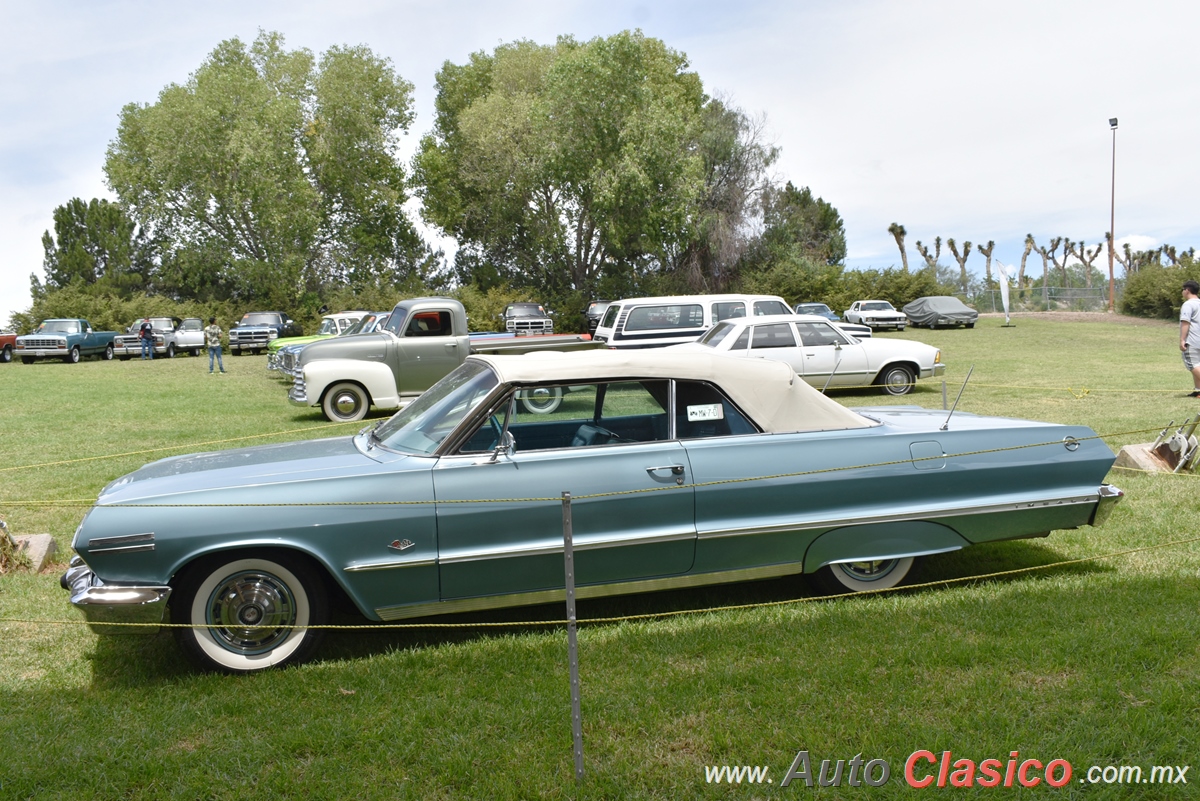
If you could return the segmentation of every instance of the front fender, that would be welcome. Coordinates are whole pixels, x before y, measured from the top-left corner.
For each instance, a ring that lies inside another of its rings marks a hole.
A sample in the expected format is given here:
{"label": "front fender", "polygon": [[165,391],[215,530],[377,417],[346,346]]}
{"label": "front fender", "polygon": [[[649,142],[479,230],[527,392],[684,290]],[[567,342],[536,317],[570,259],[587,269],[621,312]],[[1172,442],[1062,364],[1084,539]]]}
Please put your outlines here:
{"label": "front fender", "polygon": [[922,521],[907,521],[847,526],[826,532],[811,543],[805,555],[803,565],[805,573],[811,573],[829,564],[844,562],[879,560],[921,556],[958,550],[971,544],[956,532],[945,525]]}
{"label": "front fender", "polygon": [[370,395],[372,406],[383,409],[396,409],[401,405],[395,378],[390,367],[385,364],[349,359],[329,359],[310,362],[303,367],[303,377],[309,405],[318,406],[327,389],[334,384],[345,381],[349,381],[362,385]]}

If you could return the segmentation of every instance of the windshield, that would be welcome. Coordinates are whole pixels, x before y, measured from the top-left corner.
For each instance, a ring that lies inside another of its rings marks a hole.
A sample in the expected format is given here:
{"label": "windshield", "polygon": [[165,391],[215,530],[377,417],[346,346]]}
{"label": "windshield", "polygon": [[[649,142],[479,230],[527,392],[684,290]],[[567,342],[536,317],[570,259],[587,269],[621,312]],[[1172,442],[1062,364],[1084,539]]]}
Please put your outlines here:
{"label": "windshield", "polygon": [[79,323],[74,320],[50,320],[42,323],[37,330],[41,332],[79,333],[80,329]]}
{"label": "windshield", "polygon": [[505,317],[544,317],[545,313],[542,306],[534,304],[514,304],[506,308]]}
{"label": "windshield", "polygon": [[387,323],[384,328],[397,336],[401,336],[407,316],[407,309],[394,309]]}
{"label": "windshield", "polygon": [[246,313],[239,324],[243,327],[249,326],[272,325],[277,325],[281,323],[280,315],[273,313]]}
{"label": "windshield", "polygon": [[787,314],[791,312],[784,303],[774,300],[761,300],[754,302],[754,312],[755,316],[762,316],[780,314]]}
{"label": "windshield", "polygon": [[736,327],[734,323],[726,322],[719,323],[711,328],[698,340],[700,344],[706,345],[714,348]]}
{"label": "windshield", "polygon": [[803,314],[826,314],[832,312],[826,304],[813,303],[811,304],[800,304],[796,306],[796,312]]}
{"label": "windshield", "polygon": [[421,454],[431,454],[458,425],[499,383],[497,377],[488,366],[477,362],[466,362],[421,395],[409,406],[377,427],[374,432],[382,446],[392,450]]}
{"label": "windshield", "polygon": [[368,314],[349,327],[342,335],[351,335],[360,333],[378,319],[378,315],[372,314]]}
{"label": "windshield", "polygon": [[894,307],[889,302],[883,301],[876,301],[863,304],[862,310],[869,311],[894,311]]}

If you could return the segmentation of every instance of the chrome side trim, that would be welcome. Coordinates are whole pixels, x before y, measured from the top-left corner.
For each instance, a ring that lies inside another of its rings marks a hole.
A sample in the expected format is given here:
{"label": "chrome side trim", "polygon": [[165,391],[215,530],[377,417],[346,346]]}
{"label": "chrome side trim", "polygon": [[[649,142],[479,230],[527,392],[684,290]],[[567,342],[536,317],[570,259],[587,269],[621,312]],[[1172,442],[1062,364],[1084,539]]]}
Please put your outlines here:
{"label": "chrome side trim", "polygon": [[992,514],[1060,506],[1096,504],[1100,496],[1092,495],[1045,499],[1034,501],[945,508],[894,514],[804,521],[759,527],[713,530],[697,534],[700,540],[742,536],[748,536],[879,523],[924,521],[966,515]]}
{"label": "chrome side trim", "polygon": [[[804,568],[800,562],[789,563],[729,571],[682,575],[608,584],[589,585],[576,588],[576,598],[603,597],[771,578],[802,573]],[[565,589],[552,589],[541,591],[378,608],[374,611],[382,620],[389,621],[418,617],[558,602],[565,600]]]}
{"label": "chrome side trim", "polygon": [[[481,549],[463,550],[440,556],[438,560],[442,564],[456,564],[484,560],[561,554],[564,550],[561,541],[555,543],[527,545],[501,549]],[[647,536],[629,535],[615,535],[574,542],[574,551],[582,551],[621,546],[636,546],[690,540],[696,540],[696,533],[690,530],[676,533]]]}
{"label": "chrome side trim", "polygon": [[155,551],[155,532],[137,534],[97,538],[90,539],[85,547],[89,553],[133,552]]}
{"label": "chrome side trim", "polygon": [[382,562],[353,564],[343,568],[344,572],[352,573],[385,570],[400,568],[435,566],[439,561],[435,558],[417,560]]}

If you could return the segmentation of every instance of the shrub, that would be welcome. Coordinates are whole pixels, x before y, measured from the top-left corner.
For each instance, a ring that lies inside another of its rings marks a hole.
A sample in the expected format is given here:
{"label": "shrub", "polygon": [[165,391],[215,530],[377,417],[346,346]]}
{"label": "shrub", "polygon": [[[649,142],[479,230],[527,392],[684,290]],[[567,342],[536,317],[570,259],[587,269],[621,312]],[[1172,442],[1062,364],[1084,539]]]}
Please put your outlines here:
{"label": "shrub", "polygon": [[1121,303],[1121,311],[1127,314],[1144,317],[1164,319],[1177,319],[1182,302],[1181,289],[1183,282],[1189,279],[1200,280],[1200,263],[1184,257],[1177,266],[1148,265],[1127,277]]}

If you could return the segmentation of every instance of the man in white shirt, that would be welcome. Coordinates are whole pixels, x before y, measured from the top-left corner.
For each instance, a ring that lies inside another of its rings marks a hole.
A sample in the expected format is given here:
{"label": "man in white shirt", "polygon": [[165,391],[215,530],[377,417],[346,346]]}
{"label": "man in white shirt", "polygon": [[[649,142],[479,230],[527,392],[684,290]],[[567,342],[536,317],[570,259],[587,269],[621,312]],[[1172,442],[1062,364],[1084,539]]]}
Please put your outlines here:
{"label": "man in white shirt", "polygon": [[1200,398],[1200,283],[1194,280],[1184,281],[1182,292],[1184,301],[1180,314],[1180,348],[1185,366],[1192,374],[1195,389],[1188,397]]}

